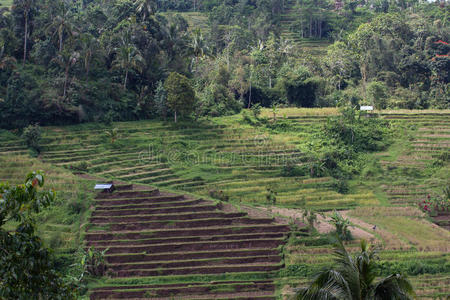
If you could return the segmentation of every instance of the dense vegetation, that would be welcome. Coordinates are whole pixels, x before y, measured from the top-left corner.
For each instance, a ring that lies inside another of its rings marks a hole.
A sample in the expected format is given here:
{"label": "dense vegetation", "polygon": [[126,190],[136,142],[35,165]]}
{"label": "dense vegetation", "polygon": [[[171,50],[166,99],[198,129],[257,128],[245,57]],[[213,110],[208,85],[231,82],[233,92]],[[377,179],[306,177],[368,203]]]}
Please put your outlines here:
{"label": "dense vegetation", "polygon": [[[216,116],[236,113],[242,108],[258,103],[267,107],[278,104],[312,107],[373,103],[379,108],[406,108],[449,107],[448,7],[413,1],[395,3],[383,1],[373,5],[369,2],[287,1],[176,1],[128,0],[106,1],[49,1],[15,0],[9,9],[2,8],[0,16],[0,96],[1,126],[11,128],[23,127],[31,123],[51,124],[96,121],[128,120],[172,116],[174,112],[168,105],[163,83],[171,71],[185,75],[194,91],[197,104],[184,117]],[[287,15],[291,20],[288,28],[296,39],[317,38],[333,42],[324,57],[305,56],[302,46],[280,34]],[[165,14],[166,10],[201,11],[209,17],[203,30],[190,28],[187,20],[180,14]]]}
{"label": "dense vegetation", "polygon": [[[2,283],[0,287],[0,297],[7,299],[26,299],[30,297],[37,299],[43,298],[48,299],[76,299],[76,287],[65,281],[55,269],[55,258],[50,250],[43,243],[40,237],[36,235],[36,227],[34,215],[51,205],[55,198],[55,191],[38,191],[44,184],[44,178],[42,173],[38,172],[28,174],[24,184],[15,186],[10,186],[4,183],[0,183],[0,243],[1,247],[0,258],[2,266],[0,276]],[[18,222],[16,227],[12,233],[4,228],[5,224],[13,221]]]}

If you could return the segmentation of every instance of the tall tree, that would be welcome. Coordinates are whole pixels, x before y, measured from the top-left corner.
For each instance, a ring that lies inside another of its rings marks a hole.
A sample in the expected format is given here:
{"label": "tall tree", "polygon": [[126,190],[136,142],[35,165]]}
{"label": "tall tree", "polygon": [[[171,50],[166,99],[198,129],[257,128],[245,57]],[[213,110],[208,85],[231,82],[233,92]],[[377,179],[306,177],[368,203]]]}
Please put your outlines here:
{"label": "tall tree", "polygon": [[149,16],[153,15],[156,11],[157,4],[156,4],[155,0],[136,0],[136,10],[139,15],[141,15],[143,20],[145,21]]}
{"label": "tall tree", "polygon": [[336,267],[325,271],[319,274],[314,280],[309,287],[299,291],[296,298],[299,299],[307,299],[366,300],[372,299],[381,300],[406,300],[413,299],[415,294],[411,285],[405,277],[399,274],[393,274],[376,282],[375,281],[378,275],[376,271],[376,251],[372,249],[366,241],[362,240],[360,246],[362,250],[353,257],[348,253],[341,241],[338,241],[335,247],[335,257]]}
{"label": "tall tree", "polygon": [[133,44],[129,43],[124,43],[123,45],[116,49],[116,57],[113,63],[113,67],[122,69],[125,73],[123,85],[123,89],[127,89],[127,84],[129,73],[132,69],[140,71],[144,68],[145,63],[144,59],[140,53],[140,52]]}
{"label": "tall tree", "polygon": [[53,32],[53,35],[58,35],[58,38],[59,52],[61,52],[63,48],[63,42],[65,33],[66,34],[70,36],[73,34],[73,26],[69,16],[69,12],[68,11],[64,13],[64,14],[56,16],[53,20],[51,24],[49,25],[47,30],[50,32]]}
{"label": "tall tree", "polygon": [[24,46],[23,61],[23,65],[25,65],[27,54],[27,44],[29,32],[29,16],[31,9],[35,3],[35,0],[16,0],[15,5],[23,10],[24,18]]}
{"label": "tall tree", "polygon": [[86,81],[88,81],[91,64],[95,56],[99,51],[100,50],[100,46],[98,40],[90,34],[86,33],[81,36],[81,52],[84,62],[84,66],[86,73]]}
{"label": "tall tree", "polygon": [[52,61],[57,63],[64,71],[64,79],[63,94],[63,98],[66,98],[67,90],[69,81],[70,69],[78,62],[80,55],[77,51],[64,50],[55,57]]}
{"label": "tall tree", "polygon": [[204,38],[200,28],[198,28],[193,31],[191,43],[190,45],[192,49],[194,57],[192,64],[196,64],[194,65],[197,66],[199,58],[203,58],[205,55],[208,49]]}
{"label": "tall tree", "polygon": [[170,108],[174,113],[174,119],[177,123],[177,114],[187,115],[193,111],[194,104],[195,100],[195,93],[190,83],[188,78],[181,74],[176,73],[172,71],[167,78],[164,86],[167,93],[167,103]]}

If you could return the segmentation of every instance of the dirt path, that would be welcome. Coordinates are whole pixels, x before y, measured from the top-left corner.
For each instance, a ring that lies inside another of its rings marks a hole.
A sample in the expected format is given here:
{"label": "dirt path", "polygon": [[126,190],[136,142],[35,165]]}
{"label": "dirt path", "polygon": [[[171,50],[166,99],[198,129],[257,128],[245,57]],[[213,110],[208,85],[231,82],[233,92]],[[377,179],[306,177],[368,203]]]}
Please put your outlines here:
{"label": "dirt path", "polygon": [[[373,225],[365,223],[357,219],[352,217],[348,217],[347,213],[346,215],[342,214],[347,218],[349,218],[352,223],[363,228],[364,229],[354,226],[349,228],[351,233],[357,239],[365,239],[369,241],[374,241],[376,238],[376,236],[370,232],[372,232]],[[272,213],[281,215],[282,216],[295,219],[302,220],[303,210],[299,209],[293,209],[274,207],[270,207]],[[331,217],[318,215],[317,218],[317,222],[315,223],[315,227],[319,233],[328,233],[334,230],[334,227],[328,223]],[[267,208],[261,208],[267,210]]]}

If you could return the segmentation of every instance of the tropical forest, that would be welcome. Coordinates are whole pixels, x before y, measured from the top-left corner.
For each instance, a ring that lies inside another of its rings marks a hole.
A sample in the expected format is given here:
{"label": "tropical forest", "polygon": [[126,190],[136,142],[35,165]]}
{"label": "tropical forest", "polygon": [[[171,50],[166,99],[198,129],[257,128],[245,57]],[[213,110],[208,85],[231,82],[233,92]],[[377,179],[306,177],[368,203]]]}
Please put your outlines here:
{"label": "tropical forest", "polygon": [[450,4],[443,0],[0,0],[0,299],[73,300],[122,299],[381,300],[450,300]]}

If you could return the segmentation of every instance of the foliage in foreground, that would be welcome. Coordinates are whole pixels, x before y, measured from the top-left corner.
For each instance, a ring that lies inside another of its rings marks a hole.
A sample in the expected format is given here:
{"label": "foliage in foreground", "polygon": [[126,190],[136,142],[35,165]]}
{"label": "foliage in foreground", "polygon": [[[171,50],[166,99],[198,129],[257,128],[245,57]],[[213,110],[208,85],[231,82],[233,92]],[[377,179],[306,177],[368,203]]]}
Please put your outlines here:
{"label": "foliage in foreground", "polygon": [[[54,269],[54,258],[50,250],[44,246],[42,241],[36,234],[36,226],[32,217],[51,204],[55,197],[54,191],[38,191],[44,184],[44,178],[41,172],[28,173],[24,184],[11,187],[6,184],[0,184],[0,266],[0,299],[76,299],[76,288],[65,281]],[[5,229],[5,224],[10,221],[18,223],[15,230],[11,233]]]}
{"label": "foliage in foreground", "polygon": [[375,282],[377,276],[375,259],[377,260],[376,251],[370,248],[369,244],[363,240],[361,242],[361,251],[353,257],[349,254],[339,239],[335,246],[335,258],[336,266],[320,273],[316,277],[308,288],[299,290],[296,299],[352,299],[356,300],[371,299],[383,300],[402,299],[412,299],[415,293],[410,283],[405,277],[400,274],[393,274]]}

